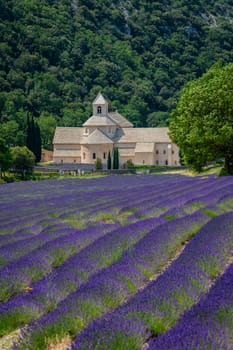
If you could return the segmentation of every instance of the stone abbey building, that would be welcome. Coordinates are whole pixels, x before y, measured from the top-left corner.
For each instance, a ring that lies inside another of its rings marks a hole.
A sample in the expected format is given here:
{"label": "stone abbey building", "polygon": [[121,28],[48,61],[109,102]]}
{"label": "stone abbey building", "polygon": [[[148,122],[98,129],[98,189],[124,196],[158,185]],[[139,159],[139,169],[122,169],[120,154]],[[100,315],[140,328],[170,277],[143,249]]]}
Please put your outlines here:
{"label": "stone abbey building", "polygon": [[54,146],[53,159],[53,163],[71,163],[94,164],[97,158],[101,159],[103,165],[106,166],[109,150],[112,154],[114,148],[118,148],[120,165],[124,164],[127,160],[131,160],[134,164],[141,165],[163,165],[174,166],[179,165],[179,149],[170,139],[168,133],[168,128],[134,128],[132,123],[117,112],[108,112],[108,103],[100,92],[93,102],[93,115],[84,123],[82,127],[57,127],[55,133],[53,142]]}

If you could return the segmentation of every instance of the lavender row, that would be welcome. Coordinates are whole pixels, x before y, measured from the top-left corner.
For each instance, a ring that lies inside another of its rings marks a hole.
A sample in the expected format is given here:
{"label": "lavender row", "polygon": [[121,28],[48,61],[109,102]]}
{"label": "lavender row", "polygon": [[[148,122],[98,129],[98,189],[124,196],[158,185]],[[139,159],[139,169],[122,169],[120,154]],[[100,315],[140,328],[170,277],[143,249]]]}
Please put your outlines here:
{"label": "lavender row", "polygon": [[[9,212],[7,216],[2,207],[2,212],[3,216],[1,221],[3,226],[2,227],[3,231],[9,235],[0,236],[0,245],[4,245],[6,243],[20,239],[21,235],[9,234],[10,233],[14,233],[17,228],[17,230],[25,228],[25,230],[29,233],[26,237],[22,234],[22,238],[28,238],[30,233],[39,233],[38,227],[39,223],[34,227],[37,220],[45,215],[50,222],[49,214],[59,218],[63,213],[63,217],[69,215],[72,210],[68,209],[73,207],[73,214],[82,213],[84,209],[86,217],[91,214],[95,214],[97,210],[101,210],[101,202],[103,202],[105,208],[107,207],[113,202],[117,203],[118,207],[122,207],[122,201],[128,202],[129,198],[133,203],[133,199],[137,197],[139,193],[135,193],[137,188],[130,192],[126,195],[125,191],[113,191],[113,190],[103,193],[103,191],[96,191],[93,197],[93,193],[86,193],[83,195],[79,188],[73,193],[68,195],[61,192],[59,199],[49,196],[46,197],[46,191],[44,195],[46,199],[46,203],[44,202],[44,198],[35,199],[32,195],[32,200],[27,203],[24,198],[22,201],[14,199],[14,204],[10,203]],[[35,205],[37,209],[37,215],[34,214]],[[16,213],[12,218],[12,212]],[[119,201],[119,194],[121,197],[121,201]]]}
{"label": "lavender row", "polygon": [[[165,332],[175,324],[180,315],[198,301],[201,296],[208,291],[211,285],[212,281],[224,271],[228,259],[232,252],[233,238],[233,213],[223,214],[213,219],[209,222],[193,237],[177,260],[173,262],[167,270],[143,290],[139,292],[126,303],[103,318],[92,323],[77,337],[72,346],[72,350],[106,350],[110,348],[113,350],[134,350],[139,349],[144,346],[147,340],[153,336],[155,337]],[[164,349],[175,348],[173,346],[164,348]],[[159,345],[156,349],[162,349]]]}
{"label": "lavender row", "polygon": [[175,326],[171,328],[171,330],[150,342],[150,346],[147,350],[166,350],[170,348],[174,350],[195,350],[199,349],[212,350],[231,350],[233,346],[233,265],[232,263],[225,272],[217,281],[207,294],[201,298],[200,302],[195,305],[181,317]]}
{"label": "lavender row", "polygon": [[[17,263],[17,267],[15,276],[17,276],[17,274],[19,270],[19,266],[18,265],[20,264]],[[51,291],[48,293],[51,294]],[[59,301],[58,299],[56,302]],[[25,259],[22,260],[25,261]],[[25,266],[25,264],[22,265]],[[110,256],[112,253],[111,251],[111,253]],[[27,258],[26,261],[27,263]],[[48,294],[47,292],[46,294]],[[144,222],[144,224],[145,224],[145,223]],[[57,241],[56,242],[57,244]],[[52,242],[51,241],[51,243],[52,243]],[[51,247],[51,244],[50,245]],[[40,253],[40,250],[39,251]],[[34,255],[34,254],[33,253],[33,255]],[[20,262],[20,261],[19,260],[19,262]],[[22,264],[22,261],[21,262]],[[14,268],[14,267],[13,266],[13,268]],[[21,267],[20,268],[21,270]],[[94,271],[94,270],[93,269],[93,271]],[[38,272],[38,271],[37,270],[37,272]],[[46,278],[47,280],[47,277]],[[17,279],[16,280],[17,282]],[[70,281],[70,283],[71,283],[71,282]],[[50,291],[50,288],[49,289]],[[13,290],[14,290],[14,289],[13,288]],[[44,303],[44,305],[45,305],[45,304]]]}
{"label": "lavender row", "polygon": [[71,229],[67,229],[67,234],[46,243],[37,249],[5,266],[0,271],[0,301],[7,301],[12,296],[22,291],[33,282],[40,279],[44,274],[51,272],[52,268],[58,266],[68,258],[80,251],[94,241],[116,227],[115,225],[101,224],[99,226],[81,230]]}
{"label": "lavender row", "polygon": [[[44,230],[42,225],[42,231],[45,231],[41,234],[34,235],[33,234],[31,238],[29,234],[23,240],[19,240],[18,243],[13,243],[3,246],[0,250],[0,254],[2,258],[2,264],[10,261],[18,257],[27,253],[43,244],[50,239],[46,232],[50,230],[50,227],[46,228]],[[137,190],[133,192],[133,195],[129,193],[125,199],[125,192],[123,198],[116,197],[116,193],[114,192],[112,197],[114,198],[111,203],[107,203],[105,198],[104,208],[110,211],[113,206],[122,206],[123,201],[128,202],[130,196],[131,207],[136,207],[136,205],[144,206],[146,210],[150,202],[155,202],[152,206],[159,206],[159,202],[157,198],[160,191],[157,189],[153,192],[150,187],[148,191],[144,188],[144,193],[142,196],[138,196]],[[59,215],[59,219],[53,219],[55,223],[63,218],[72,217],[71,213],[67,211],[67,206],[64,215]],[[92,209],[93,214],[96,214],[96,210],[100,211],[101,209],[100,203],[97,203],[97,208]],[[76,221],[79,217],[76,207],[72,214],[77,216]],[[89,209],[84,216],[89,218],[91,214]],[[50,225],[51,227],[52,222],[50,217]],[[122,209],[120,213],[125,213]],[[53,236],[57,236],[55,231]],[[163,194],[164,196],[164,191],[162,188]],[[161,209],[158,208],[159,213]],[[67,220],[66,218],[66,224],[68,224]],[[39,222],[37,226],[41,223]],[[150,198],[150,201],[147,199]],[[69,199],[70,202],[70,196]],[[63,203],[64,206],[64,200]],[[83,221],[83,215],[82,218]]]}
{"label": "lavender row", "polygon": [[59,222],[53,225],[50,225],[42,230],[39,234],[27,237],[18,241],[7,244],[0,248],[0,255],[1,257],[0,266],[6,265],[8,263],[19,258],[20,257],[33,250],[38,248],[48,242],[65,235],[70,231],[75,231],[70,229],[67,224]]}
{"label": "lavender row", "polygon": [[69,333],[73,336],[78,333],[90,322],[125,301],[138,290],[150,281],[150,278],[162,268],[169,258],[174,255],[178,248],[203,225],[210,218],[199,213],[196,213],[190,216],[160,225],[145,236],[134,246],[127,250],[120,260],[91,277],[88,282],[72,293],[58,305],[56,309],[27,326],[27,331],[18,347],[24,349],[46,348],[48,342],[55,337],[61,338]]}
{"label": "lavender row", "polygon": [[[76,289],[88,280],[88,278],[103,268],[108,266],[119,259],[125,250],[137,242],[151,230],[162,223],[164,221],[160,219],[149,219],[117,229],[97,240],[79,253],[68,260],[51,273],[47,275],[39,281],[31,285],[31,293],[25,292],[13,298],[8,302],[1,305],[0,310],[1,315],[0,332],[2,334],[19,326],[26,320],[32,320],[42,315],[52,309],[71,292]],[[14,323],[11,323],[13,316],[15,319]]]}
{"label": "lavender row", "polygon": [[205,208],[207,206],[211,203],[213,205],[227,196],[231,196],[230,191],[232,188],[232,184],[225,184],[219,183],[213,187],[213,183],[208,183],[203,186],[198,185],[196,188],[196,186],[187,193],[183,193],[179,196],[174,194],[170,197],[168,194],[167,202],[160,201],[159,209],[156,204],[152,203],[151,204],[150,208],[141,208],[138,214],[147,214],[147,216],[150,211],[153,216],[157,210],[163,208],[163,217],[169,219],[180,217],[194,212],[201,208]]}
{"label": "lavender row", "polygon": [[[5,248],[5,253],[8,254],[8,259],[17,257],[17,255],[23,255],[26,251],[30,251],[34,247],[38,246],[42,246],[35,251],[33,251],[26,256],[22,257],[22,259],[17,259],[17,260],[0,271],[0,279],[5,281],[2,284],[1,299],[4,300],[10,296],[16,293],[21,290],[26,283],[28,284],[41,276],[43,269],[45,274],[51,269],[51,265],[54,264],[54,259],[51,259],[51,256],[42,263],[41,260],[45,254],[45,253],[49,254],[49,250],[51,250],[53,243],[56,245],[56,250],[54,247],[54,251],[53,255],[56,255],[55,251],[62,249],[63,260],[68,256],[74,252],[69,250],[65,254],[64,252],[63,243],[65,247],[71,247],[68,236],[60,239],[57,238],[55,241],[51,241],[47,245],[43,244],[43,240],[50,240],[46,232],[38,236],[38,239],[34,238],[26,241],[21,244],[22,242],[12,244],[10,247],[11,251],[10,252],[9,246]],[[6,255],[3,254],[2,257],[6,259]],[[59,236],[59,232],[54,234]],[[49,263],[48,264],[47,260],[51,260]],[[24,270],[27,270],[25,275]],[[41,251],[43,252],[41,258]],[[6,275],[6,269],[7,271],[7,278]],[[63,235],[62,231],[60,235]],[[29,265],[32,268],[28,268]],[[18,277],[19,277],[20,275],[20,281]],[[2,250],[4,251],[4,247]]]}
{"label": "lavender row", "polygon": [[[42,214],[31,217],[29,220],[33,226],[30,226],[30,231],[36,231],[37,235],[38,236],[26,234],[20,230],[18,239],[15,241],[19,240],[18,244],[4,244],[4,236],[0,237],[1,239],[2,248],[0,248],[0,253],[3,258],[5,258],[5,254],[11,256],[10,250],[14,251],[13,256],[17,257],[18,253],[18,249],[21,255],[23,254],[22,247],[24,247],[24,249],[28,249],[28,253],[31,249],[35,248],[41,244],[46,242],[46,233],[42,231],[51,231],[52,227],[47,227],[43,227],[43,223],[46,225],[46,220],[50,222],[47,223],[50,226],[54,223],[58,224],[62,224],[61,220],[68,216],[72,214],[76,216],[78,221],[79,216],[83,218],[81,209],[83,208],[80,204],[80,198],[76,199],[79,205],[78,209],[77,203],[71,202],[69,197],[69,205],[73,207],[74,205],[76,208],[74,209],[68,209],[65,202],[66,198],[62,198],[62,205],[65,206],[65,211],[63,207],[62,211],[57,215],[57,209],[58,205],[55,206],[56,213],[51,212],[51,218],[48,214],[48,209],[46,212],[46,216],[42,219],[43,215]],[[122,198],[117,197],[115,193],[114,198],[109,199],[109,203],[105,197],[104,201],[104,205],[101,206],[101,203],[95,204],[94,212],[99,211],[107,207],[110,211],[112,206],[117,205],[121,203]],[[89,212],[93,210],[93,204],[85,205],[85,216],[89,218],[91,213]],[[17,227],[20,223],[12,221],[14,222],[8,225],[14,227],[17,223]],[[20,237],[21,239],[25,238],[28,239],[27,245],[25,245],[26,241],[20,241]],[[37,234],[42,232],[44,237],[45,241]],[[41,217],[39,221],[33,222],[39,217]],[[7,242],[10,237],[6,237],[5,242]],[[26,229],[28,224],[28,220],[26,220]],[[15,234],[12,238],[13,242],[14,240]],[[10,261],[10,259],[5,259],[6,261]],[[125,198],[125,195],[120,195]],[[89,198],[86,198],[87,203]],[[8,230],[11,228],[9,227]],[[25,228],[25,222],[24,225]]]}

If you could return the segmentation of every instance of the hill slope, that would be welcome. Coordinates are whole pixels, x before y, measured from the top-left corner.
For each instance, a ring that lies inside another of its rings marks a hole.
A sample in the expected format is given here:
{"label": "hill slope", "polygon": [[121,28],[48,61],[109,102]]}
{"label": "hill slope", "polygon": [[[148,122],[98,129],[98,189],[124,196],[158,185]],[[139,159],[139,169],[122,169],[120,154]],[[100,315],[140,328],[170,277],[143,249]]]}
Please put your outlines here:
{"label": "hill slope", "polygon": [[[179,90],[185,82],[199,76],[218,60],[225,62],[233,61],[233,43],[232,28],[233,14],[232,1],[182,0],[149,1],[143,0],[116,1],[102,0],[43,0],[39,2],[35,0],[6,1],[0,0],[1,11],[0,76],[0,120],[2,125],[0,134],[6,135],[10,144],[23,144],[25,139],[24,133],[27,112],[38,118],[42,129],[53,129],[54,125],[79,126],[89,117],[91,110],[91,102],[100,89],[111,101],[111,109],[116,108],[137,126],[164,126],[171,110],[175,105]],[[43,140],[47,146],[51,140]]]}

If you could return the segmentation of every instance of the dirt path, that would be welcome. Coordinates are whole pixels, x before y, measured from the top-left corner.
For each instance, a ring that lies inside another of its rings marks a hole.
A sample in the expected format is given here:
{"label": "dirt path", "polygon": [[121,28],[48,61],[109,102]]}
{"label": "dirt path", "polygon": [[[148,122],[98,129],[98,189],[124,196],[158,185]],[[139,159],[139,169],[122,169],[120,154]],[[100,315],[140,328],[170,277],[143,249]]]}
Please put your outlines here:
{"label": "dirt path", "polygon": [[0,338],[0,349],[3,350],[11,350],[12,347],[14,342],[19,338],[20,334],[20,329],[18,329]]}

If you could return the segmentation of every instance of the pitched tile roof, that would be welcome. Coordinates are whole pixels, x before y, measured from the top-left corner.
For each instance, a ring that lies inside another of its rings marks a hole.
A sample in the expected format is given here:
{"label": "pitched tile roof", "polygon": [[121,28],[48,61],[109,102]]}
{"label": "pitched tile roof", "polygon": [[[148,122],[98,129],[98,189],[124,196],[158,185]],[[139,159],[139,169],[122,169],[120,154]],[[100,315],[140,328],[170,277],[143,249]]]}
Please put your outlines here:
{"label": "pitched tile roof", "polygon": [[164,127],[165,128],[125,128],[119,129],[115,138],[115,141],[121,143],[149,143],[153,142],[160,143],[171,143],[171,140],[168,134],[169,129]]}
{"label": "pitched tile roof", "polygon": [[84,128],[86,126],[116,126],[116,122],[111,119],[107,117],[101,116],[92,116],[83,124]]}
{"label": "pitched tile roof", "polygon": [[122,127],[133,127],[133,124],[130,122],[124,117],[116,111],[115,112],[111,112],[107,114],[111,117],[109,118],[113,119],[116,123],[116,124]]}
{"label": "pitched tile roof", "polygon": [[83,128],[79,127],[56,127],[55,133],[53,141],[54,144],[62,143],[63,144],[71,144],[78,143],[80,142],[80,138],[83,133]]}
{"label": "pitched tile roof", "polygon": [[136,153],[152,153],[154,152],[155,144],[156,143],[153,142],[149,143],[136,143],[135,152]]}
{"label": "pitched tile roof", "polygon": [[83,136],[80,143],[83,144],[113,144],[113,141],[105,134],[99,129],[97,127],[92,133],[87,136]]}
{"label": "pitched tile roof", "polygon": [[103,105],[108,103],[107,101],[100,92],[99,92],[97,96],[93,102],[93,104]]}

